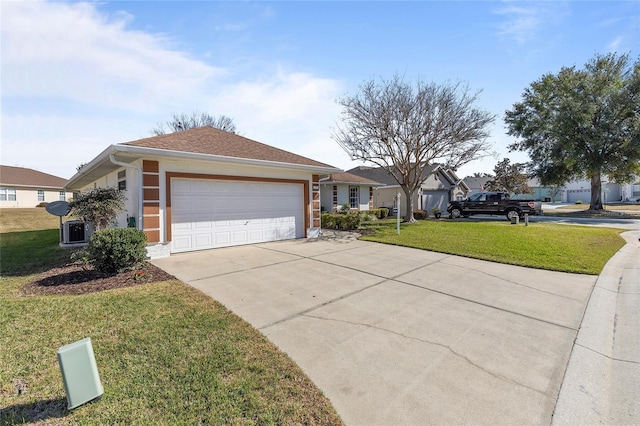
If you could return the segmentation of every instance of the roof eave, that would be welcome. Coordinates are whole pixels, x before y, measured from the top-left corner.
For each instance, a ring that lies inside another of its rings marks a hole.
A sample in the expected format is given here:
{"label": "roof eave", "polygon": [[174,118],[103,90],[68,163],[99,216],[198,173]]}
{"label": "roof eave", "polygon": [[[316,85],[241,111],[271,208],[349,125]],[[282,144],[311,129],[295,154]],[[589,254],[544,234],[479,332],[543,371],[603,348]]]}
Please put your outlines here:
{"label": "roof eave", "polygon": [[[107,148],[66,182],[65,188],[72,189],[78,189],[96,179],[91,180],[84,178],[106,163],[112,164],[109,158],[110,154],[127,154],[129,157],[140,158],[147,156],[183,159],[188,159],[210,161],[217,161],[226,163],[278,168],[306,171],[319,174],[342,172],[342,170],[328,165],[322,166],[288,163],[265,160],[253,159],[187,152],[118,144],[120,145],[111,145]],[[113,165],[112,169],[120,168],[122,166]]]}

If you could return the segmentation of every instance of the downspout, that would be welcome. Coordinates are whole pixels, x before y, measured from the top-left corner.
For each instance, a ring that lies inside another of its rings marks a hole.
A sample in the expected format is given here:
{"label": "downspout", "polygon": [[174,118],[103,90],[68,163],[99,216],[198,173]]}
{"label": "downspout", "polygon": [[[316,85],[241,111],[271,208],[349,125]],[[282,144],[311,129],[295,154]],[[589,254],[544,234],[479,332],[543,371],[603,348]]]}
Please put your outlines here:
{"label": "downspout", "polygon": [[140,179],[138,187],[138,212],[137,229],[143,230],[143,226],[142,222],[143,216],[143,184],[142,180],[143,178],[142,167],[138,166],[128,163],[121,162],[115,159],[114,154],[110,154],[109,158],[112,163],[126,168],[132,168],[138,171],[138,175]]}

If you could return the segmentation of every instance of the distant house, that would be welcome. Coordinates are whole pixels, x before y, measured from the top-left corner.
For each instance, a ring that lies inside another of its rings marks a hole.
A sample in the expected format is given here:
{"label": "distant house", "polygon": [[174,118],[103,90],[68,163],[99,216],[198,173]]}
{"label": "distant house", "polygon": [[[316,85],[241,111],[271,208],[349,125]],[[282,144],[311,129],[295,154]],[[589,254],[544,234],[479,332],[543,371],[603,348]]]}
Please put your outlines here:
{"label": "distant house", "polygon": [[341,172],[320,176],[319,182],[320,186],[321,202],[321,207],[322,211],[331,212],[337,212],[344,205],[348,205],[351,210],[369,210],[374,208],[374,199],[373,201],[374,188],[383,185],[376,181],[360,176],[345,172]]}
{"label": "distant house", "polygon": [[66,192],[64,188],[66,180],[59,177],[27,168],[0,165],[0,208],[33,208],[41,204],[60,200],[65,201],[71,193]]}
{"label": "distant house", "polygon": [[[447,205],[451,200],[461,199],[465,198],[469,188],[452,170],[436,164],[427,167],[423,174],[423,179],[419,189],[414,195],[413,204],[415,209],[420,209],[429,212],[436,207],[441,211],[446,211]],[[396,181],[384,168],[360,166],[347,171],[348,173],[360,176],[381,183],[373,190],[373,202],[374,208],[388,207],[392,209],[396,204],[395,200],[399,192],[403,198],[404,194]],[[400,206],[400,215],[404,215],[405,203],[401,199]]]}
{"label": "distant house", "polygon": [[[629,184],[620,184],[609,181],[608,176],[602,176],[602,202],[635,202],[640,199],[640,180],[637,178]],[[589,204],[591,197],[591,181],[586,180],[578,180],[567,183],[564,187],[562,195],[562,202],[573,203],[579,201]]]}

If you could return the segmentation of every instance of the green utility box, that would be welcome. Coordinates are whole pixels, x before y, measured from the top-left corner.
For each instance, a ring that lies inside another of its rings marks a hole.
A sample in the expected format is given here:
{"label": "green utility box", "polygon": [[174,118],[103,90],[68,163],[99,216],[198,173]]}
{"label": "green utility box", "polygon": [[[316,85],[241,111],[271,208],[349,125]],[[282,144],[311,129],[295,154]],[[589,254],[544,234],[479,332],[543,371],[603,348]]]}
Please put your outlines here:
{"label": "green utility box", "polygon": [[102,395],[104,391],[100,379],[90,338],[86,338],[64,346],[58,349],[57,355],[62,375],[67,398],[68,409],[71,410]]}

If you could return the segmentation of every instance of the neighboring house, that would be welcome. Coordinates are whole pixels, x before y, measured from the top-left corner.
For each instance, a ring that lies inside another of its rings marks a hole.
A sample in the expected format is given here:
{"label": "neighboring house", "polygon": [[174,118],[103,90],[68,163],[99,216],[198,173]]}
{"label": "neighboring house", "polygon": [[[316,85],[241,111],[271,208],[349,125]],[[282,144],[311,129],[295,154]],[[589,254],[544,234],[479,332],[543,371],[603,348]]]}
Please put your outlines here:
{"label": "neighboring house", "polygon": [[[609,202],[634,201],[640,198],[640,181],[635,184],[622,185],[609,181],[607,177],[603,175],[602,180],[602,200],[604,203]],[[586,179],[569,182],[564,186],[562,194],[562,202],[573,203],[580,201],[584,203],[590,203],[591,197],[591,181]]]}
{"label": "neighboring house", "polygon": [[469,176],[462,179],[469,188],[469,194],[474,193],[485,192],[487,182],[494,178],[489,176],[477,177],[473,177]]}
{"label": "neighboring house", "polygon": [[321,209],[327,212],[336,212],[345,204],[349,205],[349,208],[355,210],[369,210],[373,208],[374,202],[373,197],[374,191],[374,187],[382,185],[379,182],[349,173],[342,172],[325,175],[320,177]]}
{"label": "neighboring house", "polygon": [[98,187],[118,187],[126,192],[126,211],[118,219],[118,226],[126,227],[131,217],[135,218],[136,226],[144,231],[148,240],[147,251],[151,257],[167,256],[171,253],[314,236],[320,232],[320,198],[319,175],[338,172],[338,168],[208,126],[190,130],[148,138],[109,146],[68,181],[66,186],[69,190],[83,191]]}
{"label": "neighboring house", "polygon": [[640,177],[636,177],[630,184],[621,185],[621,200],[627,202],[640,202]]}
{"label": "neighboring house", "polygon": [[59,177],[27,168],[7,166],[0,166],[0,208],[33,208],[41,204],[60,200],[65,201],[71,194],[66,192],[64,188],[66,180]]}
{"label": "neighboring house", "polygon": [[[447,205],[451,200],[461,199],[465,198],[469,188],[452,170],[439,165],[431,165],[425,170],[420,188],[414,195],[413,203],[414,209],[421,209],[430,213],[432,208],[437,208],[442,212],[446,211]],[[374,188],[373,201],[374,208],[386,207],[392,210],[396,204],[397,193],[401,193],[400,215],[405,215],[406,202],[402,200],[404,193],[396,181],[384,168],[360,166],[346,172],[382,183]]]}

